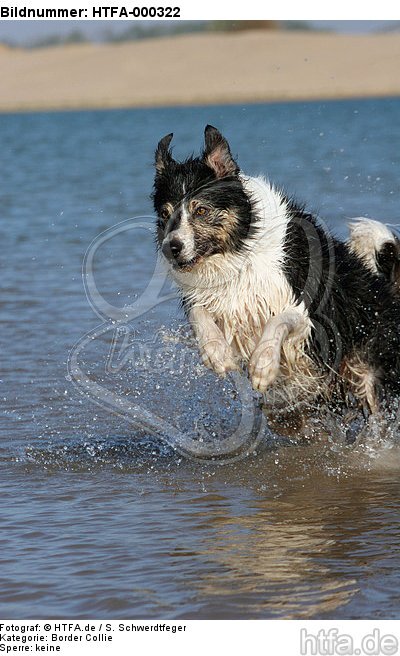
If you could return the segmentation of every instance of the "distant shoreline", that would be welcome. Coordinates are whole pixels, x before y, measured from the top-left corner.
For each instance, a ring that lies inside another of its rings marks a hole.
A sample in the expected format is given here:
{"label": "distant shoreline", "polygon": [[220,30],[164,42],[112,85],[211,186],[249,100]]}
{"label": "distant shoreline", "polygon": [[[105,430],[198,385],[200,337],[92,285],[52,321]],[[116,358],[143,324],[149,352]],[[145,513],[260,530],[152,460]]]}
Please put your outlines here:
{"label": "distant shoreline", "polygon": [[139,108],[229,104],[248,104],[270,102],[310,101],[394,97],[400,96],[400,34],[350,35],[308,32],[258,31],[236,33],[202,33],[115,44],[91,44],[68,45],[32,50],[23,50],[0,46],[0,77],[2,81],[0,96],[0,113],[41,111]]}
{"label": "distant shoreline", "polygon": [[176,108],[224,106],[246,105],[247,106],[254,105],[296,103],[324,103],[328,102],[380,100],[388,99],[387,100],[400,98],[400,94],[364,95],[353,95],[336,97],[296,98],[284,98],[261,100],[256,99],[226,102],[188,103],[154,104],[135,105],[131,104],[115,106],[102,104],[98,106],[90,105],[64,106],[46,107],[28,106],[20,107],[9,109],[0,107],[0,116],[17,114],[52,113],[85,112],[96,111],[100,112],[113,111],[121,111],[133,109],[146,110],[168,108]]}

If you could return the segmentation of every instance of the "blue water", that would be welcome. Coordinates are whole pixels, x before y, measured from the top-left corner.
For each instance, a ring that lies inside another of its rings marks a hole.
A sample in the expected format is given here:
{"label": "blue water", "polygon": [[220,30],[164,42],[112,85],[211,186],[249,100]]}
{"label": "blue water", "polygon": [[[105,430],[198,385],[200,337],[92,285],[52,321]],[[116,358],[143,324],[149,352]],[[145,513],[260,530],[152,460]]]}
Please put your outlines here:
{"label": "blue water", "polygon": [[[346,217],[371,216],[392,224],[400,223],[398,199],[400,171],[400,99],[337,102],[9,115],[0,115],[1,370],[0,515],[0,615],[12,618],[70,617],[259,618],[284,617],[398,618],[399,555],[399,454],[394,439],[349,448],[326,436],[307,446],[265,439],[250,457],[222,464],[191,460],[148,429],[139,429],[122,413],[114,415],[108,403],[94,404],[91,396],[82,395],[66,372],[69,354],[76,342],[102,322],[86,299],[80,275],[85,250],[99,233],[131,217],[151,217],[152,157],[158,139],[173,130],[176,158],[200,150],[205,123],[211,123],[224,132],[245,173],[264,173],[320,215],[338,235],[346,235]],[[159,329],[172,346],[162,352],[161,369],[150,371],[127,366],[111,376],[104,367],[113,330],[97,337],[84,351],[83,365],[92,379],[111,387],[118,397],[140,405],[187,433],[201,425],[209,432],[235,429],[235,396],[229,382],[222,383],[204,372],[192,347],[179,345],[187,339],[177,299],[171,298],[152,307],[136,321],[134,335],[139,344],[152,339]],[[140,298],[155,268],[154,238],[146,228],[116,234],[98,249],[94,263],[95,281],[104,299],[120,309]],[[191,358],[177,362],[178,348],[186,348]]]}

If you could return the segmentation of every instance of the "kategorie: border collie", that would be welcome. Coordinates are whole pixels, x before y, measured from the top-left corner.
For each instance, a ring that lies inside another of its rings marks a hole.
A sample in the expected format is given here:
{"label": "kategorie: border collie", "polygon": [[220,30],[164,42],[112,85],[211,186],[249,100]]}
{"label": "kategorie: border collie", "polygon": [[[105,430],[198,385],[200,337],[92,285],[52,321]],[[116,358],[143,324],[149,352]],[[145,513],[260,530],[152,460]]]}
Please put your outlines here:
{"label": "kategorie: border collie", "polygon": [[335,238],[311,215],[263,177],[252,178],[245,175],[233,158],[227,141],[215,127],[206,126],[205,145],[202,155],[179,162],[173,159],[170,149],[171,133],[158,143],[155,160],[156,171],[153,198],[157,219],[157,241],[173,278],[181,290],[183,305],[193,329],[204,364],[220,375],[232,370],[246,367],[254,389],[262,393],[269,412],[282,412],[323,402],[348,403],[349,399],[370,413],[376,413],[385,394],[400,392],[400,296],[397,289],[399,274],[399,240],[381,223],[363,219],[351,226],[351,239],[346,243]]}

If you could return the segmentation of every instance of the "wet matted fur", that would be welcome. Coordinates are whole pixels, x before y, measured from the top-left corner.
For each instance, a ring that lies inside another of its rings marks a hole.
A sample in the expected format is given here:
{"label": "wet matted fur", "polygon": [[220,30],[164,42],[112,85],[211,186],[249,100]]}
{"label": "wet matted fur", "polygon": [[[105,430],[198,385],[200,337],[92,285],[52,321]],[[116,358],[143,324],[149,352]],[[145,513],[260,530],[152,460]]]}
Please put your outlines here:
{"label": "wet matted fur", "polygon": [[263,177],[254,178],[246,176],[233,158],[227,141],[216,128],[207,125],[202,155],[179,162],[173,158],[170,148],[172,133],[158,143],[153,199],[157,217],[157,243],[171,274],[181,291],[183,305],[196,336],[203,362],[220,375],[239,367],[247,370],[254,388],[262,393],[272,412],[314,406],[320,401],[345,404],[350,395],[371,412],[377,412],[380,396],[388,392],[398,393],[400,386],[400,303],[396,287],[399,268],[396,239],[390,231],[371,226],[353,230],[348,244],[331,235],[319,220]]}

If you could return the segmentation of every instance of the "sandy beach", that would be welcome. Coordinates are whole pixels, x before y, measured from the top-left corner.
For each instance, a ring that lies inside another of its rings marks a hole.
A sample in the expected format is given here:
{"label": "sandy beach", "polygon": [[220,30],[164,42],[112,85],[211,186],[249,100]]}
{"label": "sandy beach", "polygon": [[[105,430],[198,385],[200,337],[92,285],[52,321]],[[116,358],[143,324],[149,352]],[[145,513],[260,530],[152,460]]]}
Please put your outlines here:
{"label": "sandy beach", "polygon": [[264,101],[322,99],[400,95],[400,34],[348,35],[302,32],[252,31],[239,33],[208,33],[179,36],[118,44],[83,44],[28,50],[0,46],[0,112],[37,110],[134,107],[198,104],[241,103]]}

